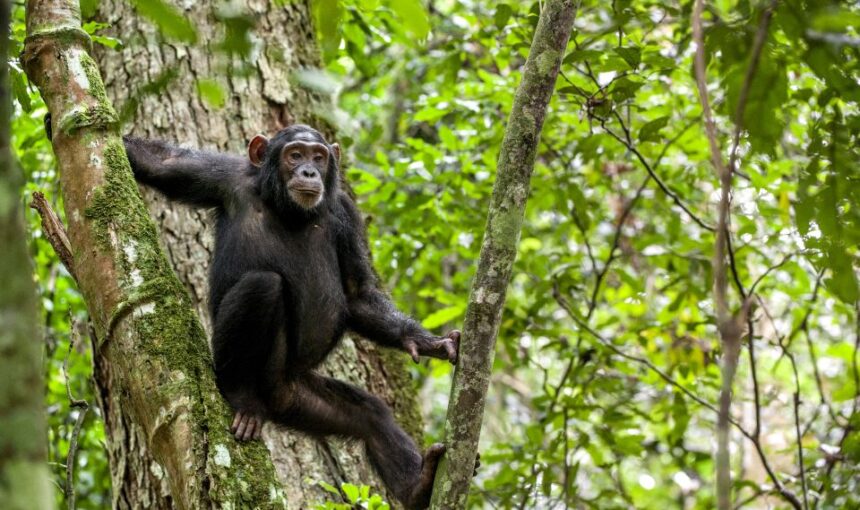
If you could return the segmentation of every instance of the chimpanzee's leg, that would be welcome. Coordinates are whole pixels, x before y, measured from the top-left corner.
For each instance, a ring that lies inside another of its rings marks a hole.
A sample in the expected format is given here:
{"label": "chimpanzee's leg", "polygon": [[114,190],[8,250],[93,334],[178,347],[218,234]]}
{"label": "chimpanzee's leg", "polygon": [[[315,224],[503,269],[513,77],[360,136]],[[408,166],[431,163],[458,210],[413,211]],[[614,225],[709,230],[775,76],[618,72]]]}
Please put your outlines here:
{"label": "chimpanzee's leg", "polygon": [[444,445],[435,445],[429,448],[423,458],[412,438],[401,429],[395,421],[392,412],[382,400],[361,389],[343,382],[311,373],[307,373],[284,383],[283,391],[276,393],[271,404],[271,418],[281,424],[313,435],[339,435],[357,438],[364,441],[371,463],[380,475],[386,485],[408,509],[423,509],[428,505],[438,460],[444,452]]}
{"label": "chimpanzee's leg", "polygon": [[219,305],[214,319],[213,350],[217,383],[220,390],[236,412],[231,430],[239,440],[259,438],[266,412],[264,396],[271,393],[276,375],[278,379],[282,378],[286,353],[285,333],[285,314],[282,277],[274,272],[248,272],[226,294]]}

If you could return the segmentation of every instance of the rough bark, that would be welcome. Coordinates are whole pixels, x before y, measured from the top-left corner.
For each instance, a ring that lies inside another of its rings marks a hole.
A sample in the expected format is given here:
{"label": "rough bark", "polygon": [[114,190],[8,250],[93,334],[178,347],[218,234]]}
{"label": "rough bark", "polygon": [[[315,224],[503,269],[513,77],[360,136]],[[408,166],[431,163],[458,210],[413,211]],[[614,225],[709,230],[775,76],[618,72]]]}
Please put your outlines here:
{"label": "rough bark", "polygon": [[[231,3],[237,11],[249,15],[254,22],[251,36],[257,46],[244,62],[252,72],[239,73],[239,60],[230,60],[215,48],[223,36],[223,24],[217,19],[215,2],[177,2],[198,33],[198,44],[186,45],[175,41],[165,42],[153,25],[138,16],[128,1],[103,0],[97,18],[112,25],[107,33],[124,41],[123,50],[97,49],[97,58],[105,77],[108,94],[121,110],[132,113],[123,130],[137,136],[163,139],[194,147],[245,153],[247,141],[257,133],[271,133],[293,122],[308,122],[333,136],[334,127],[322,121],[331,101],[292,84],[293,72],[302,68],[315,68],[321,65],[308,1],[273,2],[266,0],[244,0]],[[343,481],[367,483],[382,491],[382,486],[370,467],[359,444],[332,440],[320,442],[267,425],[264,438],[292,508],[303,508],[326,497],[326,493],[308,481],[325,481],[336,486]],[[191,296],[192,303],[209,333],[207,273],[213,244],[209,213],[169,202],[156,192],[141,187],[171,264]],[[366,387],[392,405],[401,424],[420,441],[421,422],[413,385],[400,354],[379,350],[365,342],[346,340],[326,364],[328,374]],[[95,375],[102,394],[110,440],[110,451],[115,493],[123,501],[137,501],[138,495],[151,499],[153,507],[169,507],[168,488],[146,467],[153,464],[138,431],[127,418],[113,387],[116,375],[104,372],[104,366]],[[227,98],[222,108],[214,108],[199,97],[196,84],[199,79],[217,80]],[[146,85],[174,75],[162,91],[146,93]]]}
{"label": "rough bark", "polygon": [[13,510],[53,508],[53,494],[47,466],[47,442],[42,397],[41,345],[37,331],[36,292],[27,250],[27,239],[21,209],[22,176],[13,161],[10,146],[10,126],[11,110],[7,63],[11,4],[6,0],[0,0],[0,89],[0,247],[0,340],[0,500],[3,506]]}
{"label": "rough bark", "polygon": [[464,324],[460,353],[452,387],[446,422],[446,442],[448,449],[436,476],[431,508],[448,510],[465,508],[482,424],[485,402],[494,356],[494,349],[507,289],[510,280],[543,122],[573,25],[575,10],[573,0],[548,0],[544,4],[509,119],[498,162],[497,173],[476,274],[472,286]]}
{"label": "rough bark", "polygon": [[[137,445],[151,454],[147,472],[128,472],[129,476],[156,477],[169,488],[173,508],[282,507],[285,497],[265,449],[260,445],[238,445],[228,434],[229,409],[216,392],[205,335],[189,304],[189,299],[158,245],[154,225],[137,190],[118,131],[117,117],[105,92],[96,64],[88,54],[90,38],[81,28],[79,5],[76,0],[30,0],[27,5],[27,36],[22,60],[31,82],[38,87],[53,118],[53,144],[60,170],[62,192],[77,283],[86,302],[98,342],[95,355],[100,368],[110,374],[111,398],[122,405],[125,419],[136,432]],[[129,502],[135,507],[146,506],[146,499]]]}

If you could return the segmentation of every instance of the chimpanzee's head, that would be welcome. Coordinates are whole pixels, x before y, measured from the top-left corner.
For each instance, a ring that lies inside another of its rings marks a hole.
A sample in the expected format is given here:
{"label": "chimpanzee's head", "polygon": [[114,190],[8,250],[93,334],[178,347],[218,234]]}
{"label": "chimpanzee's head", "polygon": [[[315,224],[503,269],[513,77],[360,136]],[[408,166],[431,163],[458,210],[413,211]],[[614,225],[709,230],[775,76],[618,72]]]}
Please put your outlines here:
{"label": "chimpanzee's head", "polygon": [[249,144],[248,153],[251,164],[261,169],[261,192],[264,198],[270,201],[283,214],[305,217],[316,212],[335,196],[338,180],[338,171],[340,156],[340,147],[337,143],[329,145],[318,131],[306,125],[293,125],[280,131],[270,140],[262,135],[255,136]]}

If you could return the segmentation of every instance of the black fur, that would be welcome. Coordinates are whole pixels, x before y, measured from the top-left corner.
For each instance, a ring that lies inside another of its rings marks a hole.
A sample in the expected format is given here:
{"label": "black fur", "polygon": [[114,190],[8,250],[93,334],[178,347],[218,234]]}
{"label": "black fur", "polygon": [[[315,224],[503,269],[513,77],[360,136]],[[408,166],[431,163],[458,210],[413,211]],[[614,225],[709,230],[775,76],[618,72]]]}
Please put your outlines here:
{"label": "black fur", "polygon": [[[214,323],[213,349],[218,387],[237,413],[233,426],[238,439],[257,437],[264,419],[314,435],[341,435],[364,440],[370,460],[392,492],[409,508],[424,508],[428,502],[437,460],[445,448],[431,447],[424,459],[413,441],[396,423],[384,401],[356,387],[313,373],[349,329],[383,345],[408,350],[414,357],[420,354],[456,360],[459,332],[436,338],[396,308],[379,289],[370,262],[360,214],[352,200],[339,187],[338,164],[333,148],[315,129],[299,125],[285,128],[269,141],[261,167],[253,166],[249,158],[177,148],[162,142],[125,138],[126,147],[136,178],[174,199],[216,211],[216,247],[210,275],[211,290],[210,305]],[[281,152],[285,144],[299,139],[325,144],[331,156],[322,178],[325,191],[321,202],[310,210],[297,205],[289,196]]]}

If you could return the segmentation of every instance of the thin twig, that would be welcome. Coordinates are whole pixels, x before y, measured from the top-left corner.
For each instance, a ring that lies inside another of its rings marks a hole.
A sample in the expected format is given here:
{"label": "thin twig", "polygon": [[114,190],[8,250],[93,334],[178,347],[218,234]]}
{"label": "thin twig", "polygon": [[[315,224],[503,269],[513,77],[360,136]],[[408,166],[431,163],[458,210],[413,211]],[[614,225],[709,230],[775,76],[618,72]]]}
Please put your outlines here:
{"label": "thin twig", "polygon": [[633,209],[641,197],[644,190],[648,183],[649,179],[647,177],[640,185],[632,198],[623,211],[619,219],[609,254],[600,272],[597,274],[590,301],[586,318],[588,320],[592,317],[593,313],[596,308],[597,300],[601,285],[612,263],[615,259],[626,222]]}
{"label": "thin twig", "polygon": [[[789,350],[788,347],[784,341],[786,337],[777,334],[777,338],[778,344],[783,354],[789,361],[792,371],[794,379],[795,389],[793,393],[793,406],[797,448],[799,457],[799,466],[803,498],[803,508],[808,510],[807,484],[803,453],[802,440],[803,434],[801,430],[799,413],[800,399],[800,387],[799,374],[795,357]],[[776,324],[766,305],[759,295],[756,297],[765,315],[776,332]],[[794,331],[799,331],[799,327]]]}
{"label": "thin twig", "polygon": [[[708,231],[714,231],[714,227],[706,223],[693,212],[681,199],[678,195],[668,187],[656,173],[650,164],[632,143],[632,142],[620,136],[605,125],[605,119],[600,119],[602,128],[609,134],[627,148],[633,154],[642,165],[664,194],[667,196],[698,225]],[[623,124],[622,128],[629,137],[629,132]]]}
{"label": "thin twig", "polygon": [[43,232],[46,238],[52,246],[63,264],[72,277],[75,278],[75,270],[73,257],[70,242],[64,226],[58,216],[53,210],[43,194],[37,191],[33,195],[30,207],[38,212],[41,218],[41,223]]}
{"label": "thin twig", "polygon": [[803,451],[802,436],[800,425],[799,411],[800,401],[800,389],[796,366],[792,355],[792,363],[795,375],[796,389],[793,396],[794,410],[794,417],[796,433],[796,441],[798,453],[798,462],[800,471],[801,485],[803,497],[803,508],[807,510],[809,509],[807,482]]}
{"label": "thin twig", "polygon": [[76,399],[72,394],[70,382],[68,375],[68,364],[70,356],[78,340],[77,325],[76,321],[71,320],[71,331],[69,343],[69,349],[66,355],[62,366],[62,370],[65,381],[68,399],[70,404],[70,409],[78,408],[79,410],[73,430],[69,440],[69,448],[66,460],[66,483],[64,489],[64,493],[66,500],[68,509],[73,510],[76,508],[75,503],[76,496],[74,488],[74,470],[81,429],[89,409],[89,405],[87,401],[82,399]]}
{"label": "thin twig", "polygon": [[[645,358],[632,355],[626,353],[586,324],[574,313],[570,305],[560,293],[556,285],[553,290],[553,297],[570,318],[582,329],[616,354],[626,359],[641,364],[656,374],[667,383],[677,389],[697,403],[719,415],[719,409],[709,402],[700,397],[668,375]],[[760,461],[768,476],[775,487],[777,492],[795,508],[800,510],[802,506],[796,495],[785,487],[774,471],[764,451],[761,441],[734,419],[729,416],[729,423],[751,442],[755,448]]]}
{"label": "thin twig", "polygon": [[[741,337],[741,324],[749,322],[745,312],[747,306],[741,307],[741,313],[733,317],[728,306],[726,252],[730,248],[729,229],[732,178],[735,161],[733,157],[730,168],[725,167],[717,136],[716,127],[710,107],[707,88],[704,37],[702,23],[703,0],[695,0],[692,19],[693,37],[696,44],[694,63],[696,79],[713,166],[720,182],[720,196],[714,258],[714,298],[717,315],[718,328],[724,349],[724,358],[722,362],[722,385],[720,393],[720,415],[718,419],[717,486],[718,509],[731,510],[731,480],[728,425],[730,419],[732,382],[736,371]],[[741,93],[742,97],[748,96],[770,21],[770,14],[766,12],[756,36],[757,42]],[[794,494],[786,489],[781,483],[777,483],[781,494],[797,509],[801,508],[800,502]],[[746,98],[736,111],[736,117],[743,118]],[[737,269],[734,263],[734,256],[732,252],[732,270],[738,285]],[[764,455],[757,438],[755,444],[762,458]],[[742,127],[736,125],[737,138]]]}
{"label": "thin twig", "polygon": [[[819,498],[816,502],[816,507],[823,498],[824,493],[830,486],[830,477],[833,470],[838,462],[844,459],[844,455],[842,451],[846,440],[856,428],[850,419],[844,426],[842,436],[838,444],[839,452],[834,454],[827,453],[826,458],[826,463],[823,470],[824,475],[817,491]],[[860,361],[857,360],[860,358],[860,299],[855,304],[855,325],[856,333],[852,363],[855,392],[855,394],[851,412],[849,416],[856,416],[860,408]]]}
{"label": "thin twig", "polygon": [[806,342],[817,390],[819,395],[819,399],[820,405],[824,406],[834,424],[839,425],[839,418],[830,402],[826,397],[822,379],[818,366],[818,357],[810,334],[809,321],[805,321],[802,325],[802,328]]}
{"label": "thin twig", "polygon": [[[638,188],[634,196],[625,207],[619,219],[615,232],[609,254],[601,269],[597,271],[595,258],[591,255],[591,251],[584,228],[580,227],[578,220],[574,218],[575,223],[583,234],[593,269],[596,274],[595,282],[592,291],[585,320],[590,320],[596,308],[598,295],[603,281],[612,263],[616,259],[615,254],[619,246],[623,228],[628,218],[641,196],[649,180],[647,177]],[[556,387],[548,407],[547,417],[551,416],[557,402],[557,398],[568,379],[574,364],[579,358],[571,357]]]}
{"label": "thin twig", "polygon": [[[712,404],[703,399],[684,386],[679,383],[647,359],[626,353],[585,323],[579,318],[565,298],[561,294],[557,286],[554,286],[553,293],[554,298],[562,309],[566,311],[568,315],[579,327],[612,351],[617,355],[645,366],[659,376],[667,383],[676,388],[696,402],[714,412],[718,412],[717,408]],[[741,430],[742,428],[738,422],[732,421]]]}
{"label": "thin twig", "polygon": [[781,261],[774,265],[769,267],[766,271],[755,280],[749,290],[750,295],[751,294],[755,293],[757,286],[772,272],[777,269],[781,267],[791,259],[796,253],[792,253],[785,256]]}
{"label": "thin twig", "polygon": [[767,37],[769,25],[778,0],[771,0],[770,4],[765,8],[754,42],[751,54],[751,58],[740,93],[737,106],[734,115],[734,121],[735,127],[732,144],[730,152],[729,170],[736,173],[737,153],[740,140],[740,136],[744,126],[744,114],[752,82],[756,73],[762,51]]}
{"label": "thin twig", "polygon": [[[619,122],[625,134],[624,139],[605,126],[606,119],[599,119],[603,129],[614,138],[624,145],[627,150],[634,154],[642,165],[664,194],[670,198],[680,208],[697,224],[708,231],[713,231],[714,227],[707,224],[702,220],[686,206],[677,194],[666,185],[654,170],[659,164],[669,147],[675,143],[694,123],[689,124],[665,145],[654,165],[650,164],[638,150],[633,143],[630,131],[626,124],[617,112],[613,109],[613,113]],[[589,97],[592,98],[604,90],[625,73],[620,73],[605,85],[601,85],[591,68],[587,60],[583,62],[587,70],[583,71],[574,65],[574,69],[584,76],[589,78],[599,89]],[[559,75],[570,84],[575,85],[563,72]],[[579,49],[576,38],[572,38],[575,45]]]}

